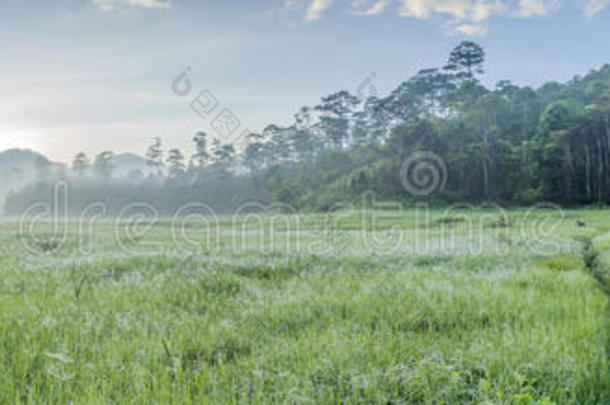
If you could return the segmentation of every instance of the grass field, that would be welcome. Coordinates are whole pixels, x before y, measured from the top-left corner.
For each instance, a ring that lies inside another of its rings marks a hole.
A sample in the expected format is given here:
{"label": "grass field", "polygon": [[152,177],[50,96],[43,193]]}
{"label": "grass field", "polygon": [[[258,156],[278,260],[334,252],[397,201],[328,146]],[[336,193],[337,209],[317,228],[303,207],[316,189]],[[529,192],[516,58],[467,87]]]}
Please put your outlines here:
{"label": "grass field", "polygon": [[182,221],[156,220],[138,224],[130,220],[67,221],[38,223],[30,228],[9,220],[0,223],[0,403],[142,403],[213,403],[399,403],[610,404],[610,373],[607,299],[584,268],[578,237],[592,237],[604,263],[610,263],[610,211],[598,210],[559,211],[549,210],[514,210],[501,217],[494,211],[347,211],[332,215],[223,217],[215,221],[192,217]]}

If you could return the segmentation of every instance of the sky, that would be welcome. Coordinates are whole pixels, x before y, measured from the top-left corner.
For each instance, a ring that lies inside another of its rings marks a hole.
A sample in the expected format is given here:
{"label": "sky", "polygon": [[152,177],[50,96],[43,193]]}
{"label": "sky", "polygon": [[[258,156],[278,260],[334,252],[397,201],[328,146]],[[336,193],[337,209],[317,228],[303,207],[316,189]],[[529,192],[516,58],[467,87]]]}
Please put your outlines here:
{"label": "sky", "polygon": [[245,131],[261,131],[268,123],[288,124],[300,106],[316,104],[321,96],[344,89],[356,94],[359,89],[382,96],[422,68],[443,66],[451,49],[462,40],[476,40],[487,52],[483,82],[491,88],[500,79],[511,79],[515,84],[537,86],[549,81],[565,81],[610,62],[608,52],[610,0],[152,0],[3,0],[0,9],[0,149],[27,148],[41,152],[54,160],[68,162],[81,150],[91,156],[104,150],[143,154],[154,137],[162,137],[164,149],[179,148],[190,155],[192,134],[201,130],[236,144]]}

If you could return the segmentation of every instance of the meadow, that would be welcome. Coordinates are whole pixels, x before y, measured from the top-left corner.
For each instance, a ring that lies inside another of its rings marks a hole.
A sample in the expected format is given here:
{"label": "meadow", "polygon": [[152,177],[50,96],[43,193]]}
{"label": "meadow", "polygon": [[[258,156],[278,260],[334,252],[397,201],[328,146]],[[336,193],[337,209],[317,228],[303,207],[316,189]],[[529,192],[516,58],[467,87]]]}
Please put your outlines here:
{"label": "meadow", "polygon": [[610,404],[608,301],[598,283],[586,269],[581,238],[591,238],[602,265],[610,262],[610,211],[599,209],[562,210],[548,208],[531,210],[466,209],[343,211],[331,214],[275,215],[271,213],[209,218],[192,213],[176,219],[130,218],[23,222],[5,219],[0,226],[0,403],[233,404],[252,403],[509,404]]}

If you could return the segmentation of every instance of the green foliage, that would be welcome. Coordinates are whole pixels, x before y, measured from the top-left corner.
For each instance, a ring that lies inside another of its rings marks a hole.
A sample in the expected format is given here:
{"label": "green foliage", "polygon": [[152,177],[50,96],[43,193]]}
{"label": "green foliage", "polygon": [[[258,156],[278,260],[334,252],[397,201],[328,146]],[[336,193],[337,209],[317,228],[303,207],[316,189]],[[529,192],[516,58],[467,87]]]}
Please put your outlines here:
{"label": "green foliage", "polygon": [[554,256],[539,259],[536,264],[541,266],[550,270],[559,271],[571,271],[576,270],[582,268],[582,264],[577,258],[570,254],[566,253],[562,253]]}
{"label": "green foliage", "polygon": [[[307,157],[309,176],[288,184],[311,195],[320,194],[326,200],[345,201],[370,190],[386,198],[409,202],[417,199],[400,185],[399,176],[402,160],[420,150],[435,152],[447,165],[447,184],[434,195],[434,199],[449,202],[467,202],[493,201],[516,205],[548,201],[566,204],[610,203],[610,67],[606,67],[565,84],[549,83],[536,90],[528,87],[518,87],[507,81],[500,82],[495,90],[486,89],[474,77],[484,59],[484,51],[475,43],[463,43],[453,52],[446,70],[425,69],[402,84],[385,98],[371,98],[364,103],[362,110],[352,109],[352,135],[344,124],[340,131],[342,142],[328,142],[330,149],[347,151],[351,160],[331,176],[325,176],[327,154],[320,153]],[[325,124],[321,126],[301,124],[300,129],[323,138],[331,136],[331,130],[320,130]],[[386,124],[385,132],[370,126],[381,117]],[[337,93],[329,99],[348,97],[347,93]],[[350,116],[347,109],[341,111],[344,117]],[[337,183],[348,184],[347,188],[337,187]],[[317,204],[321,209],[330,204]]]}
{"label": "green foliage", "polygon": [[[446,168],[442,187],[425,197],[427,202],[494,202],[513,205],[533,204],[542,201],[567,205],[610,204],[610,65],[564,84],[548,83],[537,89],[517,86],[507,80],[500,81],[494,90],[486,88],[475,76],[481,72],[486,53],[477,43],[465,41],[452,50],[447,66],[422,69],[387,95],[355,96],[344,90],[322,97],[318,105],[302,107],[295,115],[294,122],[286,125],[269,124],[261,133],[243,134],[244,147],[210,140],[205,132],[198,132],[193,139],[194,152],[187,168],[182,152],[173,149],[168,156],[169,171],[161,170],[161,139],[156,139],[147,152],[148,160],[159,169],[156,173],[121,179],[114,178],[114,155],[108,150],[97,155],[90,169],[85,154],[79,154],[68,177],[71,194],[76,195],[73,207],[82,208],[91,203],[91,189],[100,190],[96,198],[111,205],[108,210],[116,213],[127,202],[139,201],[153,206],[160,212],[171,214],[187,202],[202,202],[221,212],[234,210],[247,201],[266,204],[276,202],[298,209],[328,210],[338,203],[357,202],[365,192],[372,191],[385,200],[413,203],[422,197],[411,193],[401,182],[402,163],[419,151],[435,153]],[[34,203],[51,200],[53,176],[42,165],[39,169],[40,183],[23,188],[6,200],[6,212],[17,216]]]}
{"label": "green foliage", "polygon": [[583,238],[582,241],[583,246],[582,249],[582,259],[586,269],[589,273],[597,282],[601,290],[610,298],[610,275],[606,269],[601,264],[599,251],[595,247],[592,240],[589,238]]}
{"label": "green foliage", "polygon": [[449,60],[445,68],[447,70],[460,72],[457,74],[463,74],[468,78],[472,78],[475,72],[478,73],[483,73],[482,65],[485,58],[485,53],[482,47],[477,43],[470,41],[463,41],[460,45],[453,49],[450,55]]}

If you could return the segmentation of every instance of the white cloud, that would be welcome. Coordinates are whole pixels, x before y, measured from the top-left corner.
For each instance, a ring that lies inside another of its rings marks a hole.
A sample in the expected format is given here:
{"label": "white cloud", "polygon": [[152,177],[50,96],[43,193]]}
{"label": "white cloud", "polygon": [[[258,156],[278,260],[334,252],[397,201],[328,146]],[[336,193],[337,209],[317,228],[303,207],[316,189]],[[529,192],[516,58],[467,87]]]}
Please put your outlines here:
{"label": "white cloud", "polygon": [[463,19],[466,15],[466,1],[461,0],[450,2],[439,0],[403,0],[402,7],[399,12],[400,16],[417,18],[420,19],[428,19],[433,12],[440,13],[449,14],[456,18]]}
{"label": "white cloud", "polygon": [[390,0],[376,0],[371,4],[365,0],[356,0],[352,2],[353,12],[358,15],[368,16],[372,15],[376,15],[381,13],[386,10],[390,3]]}
{"label": "white cloud", "polygon": [[[587,16],[591,18],[610,6],[610,0],[342,0],[344,4],[348,2],[351,13],[366,16],[381,14],[395,4],[398,16],[407,18],[439,20],[442,25],[448,29],[450,33],[471,36],[478,36],[485,35],[488,30],[486,25],[492,17],[501,16],[507,18],[531,18],[545,16],[555,11],[564,4],[571,1]],[[284,0],[284,7],[288,9],[305,11],[305,21],[317,21],[327,9],[337,1],[333,0]]]}
{"label": "white cloud", "polygon": [[312,0],[307,9],[307,12],[305,18],[306,21],[314,21],[318,20],[323,12],[329,8],[332,4],[334,0]]}
{"label": "white cloud", "polygon": [[585,8],[585,13],[587,17],[591,18],[593,17],[602,11],[607,7],[610,6],[610,0],[589,0]]}
{"label": "white cloud", "polygon": [[166,9],[171,7],[171,1],[151,0],[93,0],[93,4],[99,9],[104,12],[108,12],[127,7],[137,7],[151,9]]}
{"label": "white cloud", "polygon": [[[456,0],[452,1],[444,0],[402,0],[402,4],[399,13],[400,16],[420,19],[427,19],[432,16],[439,15],[449,19],[445,24],[451,32],[469,36],[481,36],[487,33],[487,29],[484,24],[491,16],[506,14],[510,8],[506,2],[496,1],[474,0]],[[520,0],[523,1],[537,1],[535,0]]]}
{"label": "white cloud", "polygon": [[405,17],[412,17],[421,19],[425,19],[434,14],[447,15],[458,21],[466,21],[479,22],[487,20],[494,14],[502,14],[506,12],[508,6],[504,3],[499,1],[461,0],[452,1],[442,0],[402,0],[402,6],[398,15]]}
{"label": "white cloud", "polygon": [[[401,0],[400,16],[421,19],[426,19],[432,16],[439,16],[446,19],[445,24],[450,32],[470,36],[481,36],[486,34],[488,29],[485,24],[491,17],[496,16],[526,18],[546,15],[558,8],[560,0]],[[596,0],[600,1],[610,1],[610,0]]]}
{"label": "white cloud", "polygon": [[168,1],[150,0],[149,0],[128,0],[128,5],[133,6],[145,8],[170,8],[172,4]]}
{"label": "white cloud", "polygon": [[535,16],[543,16],[549,13],[559,6],[558,1],[548,0],[520,0],[516,16],[525,18]]}
{"label": "white cloud", "polygon": [[102,11],[104,12],[108,12],[114,10],[117,6],[115,1],[113,0],[93,0],[93,4]]}
{"label": "white cloud", "polygon": [[487,32],[487,27],[482,25],[474,24],[462,24],[452,28],[456,32],[468,36],[484,36]]}

